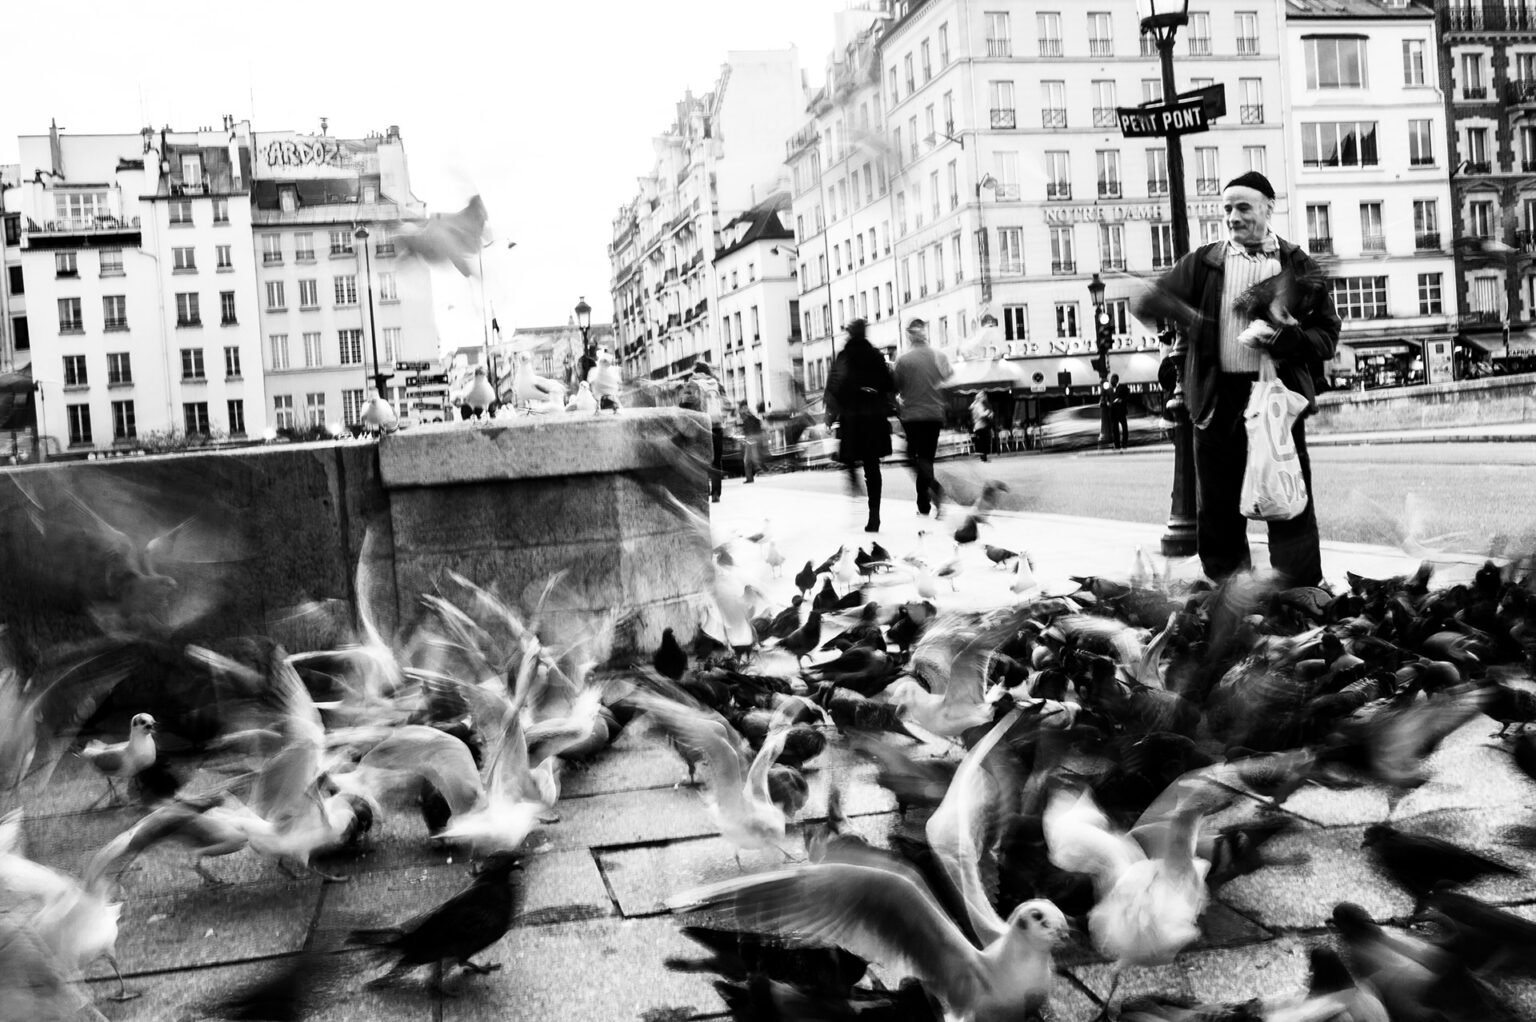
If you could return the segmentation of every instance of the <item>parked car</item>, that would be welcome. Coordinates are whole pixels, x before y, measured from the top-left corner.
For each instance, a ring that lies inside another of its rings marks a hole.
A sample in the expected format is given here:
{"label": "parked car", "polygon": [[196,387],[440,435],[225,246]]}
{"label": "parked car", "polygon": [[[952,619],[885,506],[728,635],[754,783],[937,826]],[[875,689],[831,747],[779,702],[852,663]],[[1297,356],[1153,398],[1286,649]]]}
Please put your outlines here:
{"label": "parked car", "polygon": [[[1100,408],[1097,404],[1061,409],[1047,414],[1041,423],[1040,436],[1045,450],[1095,446],[1099,441],[1101,427]],[[1160,417],[1143,412],[1134,412],[1127,416],[1128,440],[1131,445],[1165,442],[1171,439],[1171,424]]]}

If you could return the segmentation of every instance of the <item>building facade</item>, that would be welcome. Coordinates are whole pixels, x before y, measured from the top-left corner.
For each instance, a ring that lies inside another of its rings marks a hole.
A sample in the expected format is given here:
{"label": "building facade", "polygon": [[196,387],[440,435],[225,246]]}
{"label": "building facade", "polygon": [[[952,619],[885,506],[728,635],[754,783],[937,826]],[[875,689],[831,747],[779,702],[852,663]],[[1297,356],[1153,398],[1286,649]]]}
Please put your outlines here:
{"label": "building facade", "polygon": [[766,413],[786,412],[794,405],[797,393],[798,295],[794,234],[789,225],[791,203],[787,192],[777,193],[725,225],[713,265],[719,297],[716,307],[722,357],[717,369],[727,400],[733,407],[740,402]]}
{"label": "building facade", "polygon": [[20,189],[20,166],[13,164],[0,166],[0,223],[3,227],[3,254],[0,258],[4,275],[0,282],[0,373],[23,371],[31,364],[29,325],[27,319],[21,242],[22,222],[16,199],[9,197]]}
{"label": "building facade", "polygon": [[1456,293],[1460,312],[1457,370],[1471,373],[1483,358],[1525,364],[1536,360],[1536,166],[1536,3],[1520,0],[1487,4],[1478,0],[1436,0],[1439,45],[1439,83],[1447,104],[1446,133],[1452,202],[1450,226],[1455,230]]}
{"label": "building facade", "polygon": [[[678,104],[669,130],[653,140],[654,163],[638,180],[638,193],[624,204],[614,221],[609,251],[618,361],[626,375],[661,379],[687,371],[699,357],[718,364],[721,349],[714,306],[719,296],[711,267],[725,224],[785,186],[781,142],[794,131],[805,102],[796,50],[731,52],[714,89],[700,99],[689,93]],[[787,336],[773,343],[789,344]]]}
{"label": "building facade", "polygon": [[1398,0],[1290,0],[1286,22],[1286,83],[1292,199],[1287,237],[1304,243],[1330,276],[1335,304],[1343,320],[1339,357],[1330,368],[1338,384],[1375,387],[1451,381],[1459,299],[1449,225],[1451,209],[1450,160],[1432,10]]}
{"label": "building facade", "polygon": [[254,298],[259,309],[262,365],[267,375],[268,400],[260,419],[268,429],[356,424],[374,386],[375,362],[391,376],[384,393],[405,423],[442,415],[441,395],[406,383],[415,372],[395,370],[395,362],[439,362],[430,268],[421,260],[400,258],[393,238],[403,222],[425,218],[425,206],[411,194],[406,156],[398,128],[385,133],[354,140],[283,132],[258,132],[254,138],[253,237],[256,267]]}
{"label": "building facade", "polygon": [[227,117],[222,128],[189,132],[146,130],[134,135],[21,136],[22,270],[28,299],[32,373],[39,390],[41,431],[71,448],[84,450],[136,446],[145,433],[244,436],[264,398],[250,240],[250,126]]}

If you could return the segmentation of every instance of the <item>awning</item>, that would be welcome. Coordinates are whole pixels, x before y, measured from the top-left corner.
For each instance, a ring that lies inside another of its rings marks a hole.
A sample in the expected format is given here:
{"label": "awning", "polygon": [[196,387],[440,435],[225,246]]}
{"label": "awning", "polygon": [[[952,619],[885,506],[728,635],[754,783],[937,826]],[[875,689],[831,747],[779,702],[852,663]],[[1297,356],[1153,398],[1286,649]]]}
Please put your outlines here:
{"label": "awning", "polygon": [[1365,356],[1407,354],[1416,353],[1417,349],[1405,343],[1392,341],[1364,341],[1358,342],[1352,341],[1348,344],[1358,355]]}
{"label": "awning", "polygon": [[1029,375],[1015,363],[1004,359],[983,360],[971,360],[954,363],[954,375],[942,385],[946,390],[1008,390],[1029,386]]}
{"label": "awning", "polygon": [[1457,337],[1457,343],[1476,349],[1487,355],[1503,355],[1505,344],[1502,335],[1485,335],[1463,334]]}
{"label": "awning", "polygon": [[36,422],[34,396],[35,386],[29,367],[20,373],[0,373],[0,431],[35,430]]}

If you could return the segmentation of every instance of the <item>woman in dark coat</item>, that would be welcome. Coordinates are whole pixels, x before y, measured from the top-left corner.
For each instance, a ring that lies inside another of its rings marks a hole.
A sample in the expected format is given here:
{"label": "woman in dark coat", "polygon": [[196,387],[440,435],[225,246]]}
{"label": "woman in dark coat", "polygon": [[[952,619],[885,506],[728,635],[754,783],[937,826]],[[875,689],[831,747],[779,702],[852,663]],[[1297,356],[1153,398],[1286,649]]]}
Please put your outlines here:
{"label": "woman in dark coat", "polygon": [[867,341],[865,319],[855,319],[847,325],[847,340],[833,363],[825,392],[828,425],[839,423],[839,459],[847,468],[850,490],[858,491],[857,467],[863,464],[868,505],[867,532],[879,532],[882,483],[880,459],[892,453],[889,417],[892,413],[894,386],[890,369],[883,355]]}

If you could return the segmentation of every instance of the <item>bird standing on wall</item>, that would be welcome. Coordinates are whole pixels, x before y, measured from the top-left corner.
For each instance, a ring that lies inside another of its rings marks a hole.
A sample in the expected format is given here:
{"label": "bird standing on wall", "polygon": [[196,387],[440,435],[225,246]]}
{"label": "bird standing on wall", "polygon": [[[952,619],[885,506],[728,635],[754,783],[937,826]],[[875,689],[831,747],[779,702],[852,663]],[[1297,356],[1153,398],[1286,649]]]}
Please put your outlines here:
{"label": "bird standing on wall", "polygon": [[623,382],[621,370],[615,363],[612,352],[604,349],[599,352],[597,365],[588,372],[588,381],[601,409],[610,409],[616,413],[620,410],[619,396]]}
{"label": "bird standing on wall", "polygon": [[460,403],[478,415],[483,415],[495,401],[497,395],[488,380],[484,366],[477,366],[467,387],[459,394]]}

